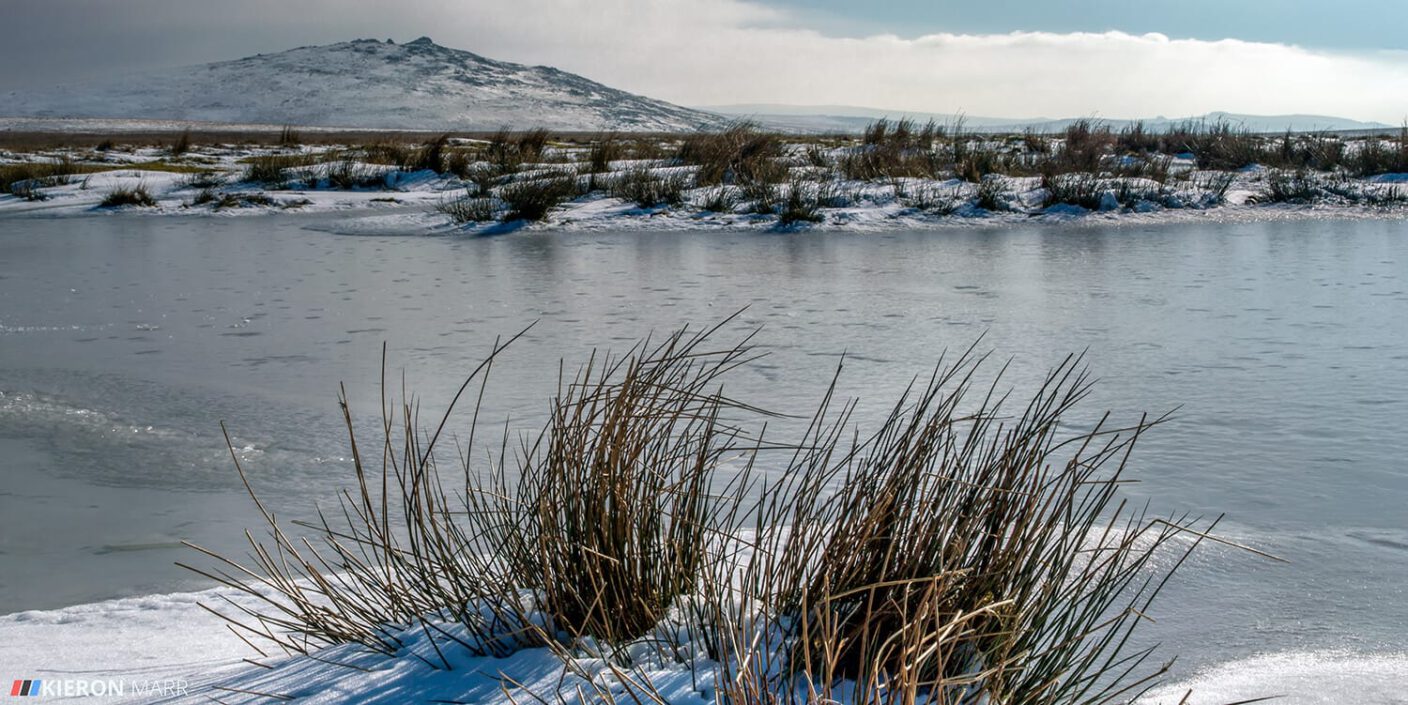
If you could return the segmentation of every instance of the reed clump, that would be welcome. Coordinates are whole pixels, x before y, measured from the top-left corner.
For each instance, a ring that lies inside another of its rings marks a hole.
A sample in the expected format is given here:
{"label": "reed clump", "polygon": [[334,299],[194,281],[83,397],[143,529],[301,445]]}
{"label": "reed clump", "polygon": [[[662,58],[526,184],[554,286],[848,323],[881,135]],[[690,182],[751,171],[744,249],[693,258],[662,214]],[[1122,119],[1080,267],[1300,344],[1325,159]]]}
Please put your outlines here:
{"label": "reed clump", "polygon": [[545,220],[552,209],[569,200],[577,194],[577,180],[575,176],[566,174],[555,174],[542,177],[534,177],[517,180],[498,188],[498,198],[504,202],[508,209],[502,218],[506,222],[520,220],[534,222]]}
{"label": "reed clump", "polygon": [[893,123],[883,118],[870,124],[863,133],[860,145],[848,150],[838,163],[839,171],[848,179],[868,180],[907,177],[936,177],[942,165],[935,143],[942,131],[932,119],[921,128],[908,118],[901,118]]}
{"label": "reed clump", "polygon": [[305,178],[304,172],[315,165],[317,157],[307,154],[265,154],[248,158],[240,181],[277,189],[286,188],[292,180]]}
{"label": "reed clump", "polygon": [[[370,444],[359,438],[345,394],[342,401],[356,483],[341,495],[338,510],[289,527],[276,520],[239,469],[269,527],[245,562],[204,552],[216,565],[199,571],[256,599],[262,607],[224,610],[236,630],[303,654],[331,644],[356,643],[389,656],[399,653],[408,634],[423,633],[436,646],[429,665],[451,669],[445,648],[499,657],[527,647],[549,646],[572,672],[578,656],[601,660],[640,702],[661,702],[630,668],[648,653],[694,669],[715,703],[809,703],[830,700],[876,703],[1101,703],[1134,698],[1167,668],[1150,662],[1152,650],[1127,646],[1166,581],[1215,523],[1130,510],[1119,494],[1134,447],[1163,417],[1120,422],[1078,414],[1092,387],[1080,356],[1067,357],[1025,398],[1013,396],[973,349],[945,361],[903,393],[869,432],[853,428],[854,403],[836,400],[834,381],[794,442],[764,441],[759,425],[773,415],[724,393],[726,377],[758,356],[750,335],[721,346],[717,327],[642,342],[621,355],[593,353],[574,375],[561,375],[542,430],[514,441],[507,434],[484,465],[466,459],[444,476],[435,457],[451,427],[451,412],[422,427],[414,402],[382,403],[382,422]],[[522,334],[495,344],[453,398],[483,400],[490,368]],[[479,402],[474,403],[465,448],[474,449]]]}
{"label": "reed clump", "polygon": [[782,180],[787,169],[777,161],[782,155],[782,141],[777,135],[761,131],[751,122],[738,122],[719,132],[699,132],[684,137],[675,157],[680,164],[696,166],[696,183],[701,186],[724,184],[776,183]]}
{"label": "reed clump", "polygon": [[158,204],[144,184],[139,183],[133,186],[123,186],[115,187],[106,193],[99,207],[104,208],[113,208],[129,206],[134,207],[154,207]]}
{"label": "reed clump", "polygon": [[607,194],[631,202],[642,208],[652,208],[658,206],[676,206],[684,203],[686,192],[692,186],[690,175],[677,170],[660,171],[641,165],[637,165],[618,173],[607,187]]}
{"label": "reed clump", "polygon": [[436,204],[437,211],[448,216],[457,224],[496,221],[499,211],[499,201],[491,196],[477,195],[473,189],[466,189],[466,193],[462,196],[443,200]]}

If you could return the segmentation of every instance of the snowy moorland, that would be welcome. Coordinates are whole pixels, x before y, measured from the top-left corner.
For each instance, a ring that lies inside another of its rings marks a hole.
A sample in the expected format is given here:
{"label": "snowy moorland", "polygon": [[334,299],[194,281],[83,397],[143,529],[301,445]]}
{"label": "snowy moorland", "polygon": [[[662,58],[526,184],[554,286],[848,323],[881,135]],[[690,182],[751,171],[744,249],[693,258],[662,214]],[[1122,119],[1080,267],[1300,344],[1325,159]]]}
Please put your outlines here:
{"label": "snowy moorland", "polygon": [[863,136],[803,137],[776,135],[747,125],[676,136],[565,136],[543,131],[440,138],[387,136],[373,143],[341,144],[325,133],[314,133],[307,145],[292,131],[246,144],[202,143],[200,135],[173,134],[161,145],[122,145],[120,136],[88,147],[41,147],[0,152],[0,213],[67,215],[85,213],[243,215],[275,212],[349,211],[348,230],[373,232],[491,233],[523,227],[571,230],[609,229],[808,228],[845,229],[932,228],[1015,221],[1125,220],[1143,222],[1202,217],[1247,218],[1398,214],[1408,199],[1408,136],[1343,138],[1324,135],[1258,136],[1207,126],[1153,134],[1083,123],[1058,135],[979,136],[940,126],[878,121]]}

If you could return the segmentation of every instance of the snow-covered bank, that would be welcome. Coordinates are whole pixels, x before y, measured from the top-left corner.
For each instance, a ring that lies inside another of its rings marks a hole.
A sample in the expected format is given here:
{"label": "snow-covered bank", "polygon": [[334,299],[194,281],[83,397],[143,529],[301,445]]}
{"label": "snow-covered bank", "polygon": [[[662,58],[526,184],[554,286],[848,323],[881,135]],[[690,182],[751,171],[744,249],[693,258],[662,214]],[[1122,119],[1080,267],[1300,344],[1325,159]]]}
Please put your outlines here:
{"label": "snow-covered bank", "polygon": [[[513,703],[538,702],[534,695],[553,701],[561,686],[582,682],[565,673],[560,661],[546,649],[529,649],[502,659],[469,657],[446,650],[454,670],[435,669],[411,652],[433,657],[422,635],[416,635],[404,653],[390,659],[353,647],[337,647],[309,656],[263,658],[226,629],[223,621],[198,605],[218,605],[225,599],[245,599],[226,589],[131,598],[47,611],[18,613],[0,617],[0,661],[11,679],[123,682],[126,695],[86,701],[121,703],[153,702],[206,703],[212,695],[225,702],[267,702],[270,698],[235,692],[240,690],[289,696],[302,703],[397,703],[426,702]],[[1274,695],[1285,705],[1314,705],[1351,702],[1368,705],[1397,703],[1408,689],[1408,653],[1273,652],[1216,665],[1188,679],[1163,685],[1140,700],[1141,705],[1175,704],[1192,688],[1191,704],[1206,705]],[[700,661],[697,675],[684,664],[662,664],[643,669],[670,704],[712,703],[711,663]],[[141,683],[169,681],[185,690],[157,698],[136,692]],[[583,660],[579,665],[588,672],[600,672],[602,664]]]}
{"label": "snow-covered bank", "polygon": [[[791,166],[791,175],[770,183],[698,186],[696,167],[675,165],[670,159],[617,159],[595,172],[582,161],[591,155],[581,145],[546,145],[535,163],[525,163],[506,176],[488,162],[471,161],[495,150],[494,144],[473,140],[450,140],[435,161],[461,159],[453,171],[416,167],[416,151],[432,146],[193,146],[179,151],[166,147],[89,150],[63,149],[0,155],[0,169],[10,169],[7,192],[0,196],[0,215],[76,216],[96,213],[126,217],[176,215],[230,216],[290,212],[317,213],[360,211],[337,226],[350,233],[439,234],[498,234],[526,228],[565,231],[624,230],[815,230],[860,231],[950,229],[1038,223],[1143,224],[1204,220],[1235,221],[1317,218],[1401,218],[1408,214],[1408,175],[1393,173],[1364,178],[1291,174],[1259,167],[1230,171],[1198,171],[1191,160],[1173,161],[1165,182],[1137,176],[988,176],[980,184],[956,178],[848,179],[807,166]],[[552,195],[540,221],[515,220],[512,189],[530,190],[558,183],[568,192]],[[373,156],[378,148],[394,156]]]}

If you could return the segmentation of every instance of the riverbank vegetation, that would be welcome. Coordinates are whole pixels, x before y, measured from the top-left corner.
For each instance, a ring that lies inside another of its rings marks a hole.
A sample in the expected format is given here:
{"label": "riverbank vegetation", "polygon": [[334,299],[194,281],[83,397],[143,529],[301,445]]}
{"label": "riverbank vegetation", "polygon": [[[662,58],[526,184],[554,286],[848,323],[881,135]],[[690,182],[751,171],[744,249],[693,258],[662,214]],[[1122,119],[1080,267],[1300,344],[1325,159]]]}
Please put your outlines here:
{"label": "riverbank vegetation", "polygon": [[[188,131],[143,145],[108,136],[98,143],[75,136],[71,146],[19,147],[0,153],[0,188],[21,199],[40,200],[60,191],[78,175],[150,171],[195,174],[222,181],[211,189],[356,193],[418,189],[436,192],[428,204],[455,224],[470,225],[501,221],[575,220],[583,211],[598,214],[615,202],[615,218],[678,216],[701,222],[844,225],[877,218],[933,219],[1001,213],[1033,215],[1204,209],[1227,205],[1292,204],[1384,207],[1408,202],[1408,131],[1353,135],[1322,133],[1253,134],[1227,123],[1186,123],[1155,132],[1137,124],[1117,129],[1093,120],[1080,120],[1058,133],[999,134],[967,130],[963,124],[919,124],[904,119],[875,121],[860,134],[800,135],[771,132],[742,121],[719,131],[679,135],[557,134],[542,130],[459,135],[313,134],[291,130],[239,142]],[[155,197],[165,204],[197,208],[204,205],[181,195],[179,185]]]}

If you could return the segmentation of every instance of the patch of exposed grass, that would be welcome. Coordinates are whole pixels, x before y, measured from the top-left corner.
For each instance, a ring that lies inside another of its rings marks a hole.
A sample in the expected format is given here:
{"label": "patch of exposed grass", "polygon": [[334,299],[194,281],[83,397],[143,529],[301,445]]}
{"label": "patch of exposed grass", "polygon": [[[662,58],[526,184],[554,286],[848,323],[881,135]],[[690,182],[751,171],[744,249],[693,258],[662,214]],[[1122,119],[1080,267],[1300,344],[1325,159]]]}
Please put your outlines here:
{"label": "patch of exposed grass", "polygon": [[40,188],[68,184],[72,179],[73,175],[90,171],[87,166],[77,164],[67,157],[54,159],[10,164],[0,164],[0,191],[17,194],[21,191],[34,194]]}

